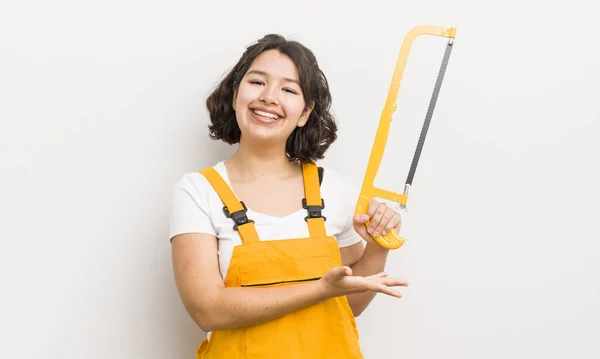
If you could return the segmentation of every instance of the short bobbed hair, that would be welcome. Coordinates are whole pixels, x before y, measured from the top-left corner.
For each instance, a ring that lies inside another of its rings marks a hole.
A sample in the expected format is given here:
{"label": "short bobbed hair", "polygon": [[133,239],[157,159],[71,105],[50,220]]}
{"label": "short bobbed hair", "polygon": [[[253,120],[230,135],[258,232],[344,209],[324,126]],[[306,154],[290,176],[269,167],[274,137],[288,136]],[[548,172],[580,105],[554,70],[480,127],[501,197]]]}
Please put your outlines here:
{"label": "short bobbed hair", "polygon": [[240,58],[237,63],[218,85],[205,101],[210,117],[209,134],[212,139],[221,140],[229,144],[239,143],[241,134],[233,107],[233,99],[241,81],[256,57],[265,51],[276,50],[290,58],[297,68],[305,105],[305,111],[314,106],[306,124],[302,127],[296,127],[287,140],[286,147],[286,154],[290,161],[311,162],[324,158],[324,154],[329,147],[336,139],[337,126],[334,117],[330,111],[332,100],[328,82],[324,74],[320,68],[312,51],[297,41],[288,41],[282,35],[270,34],[265,36],[247,48]]}

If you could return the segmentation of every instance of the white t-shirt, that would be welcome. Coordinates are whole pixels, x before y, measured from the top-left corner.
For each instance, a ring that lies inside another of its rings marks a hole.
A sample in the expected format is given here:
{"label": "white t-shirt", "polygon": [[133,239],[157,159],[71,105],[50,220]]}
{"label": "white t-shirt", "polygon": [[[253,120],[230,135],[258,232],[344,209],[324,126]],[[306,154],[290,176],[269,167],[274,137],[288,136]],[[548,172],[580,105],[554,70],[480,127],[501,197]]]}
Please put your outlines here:
{"label": "white t-shirt", "polygon": [[[213,188],[203,175],[197,172],[184,174],[174,187],[172,199],[172,206],[170,222],[170,239],[179,234],[190,233],[206,233],[214,235],[218,238],[218,252],[220,268],[222,277],[226,278],[227,273],[234,246],[241,244],[241,240],[237,231],[233,229],[233,220],[225,216],[223,209],[224,204]],[[357,198],[359,194],[359,188],[351,184],[340,174],[328,168],[324,168],[324,174],[321,186],[321,196],[326,204],[322,214],[327,218],[325,222],[327,234],[336,238],[340,247],[346,247],[363,240],[354,230],[352,221]],[[275,217],[254,211],[248,207],[247,217],[253,221],[260,240],[270,240],[309,237],[308,226],[304,218],[308,214],[304,208],[284,217]],[[231,186],[225,165],[222,161],[217,163],[214,167],[228,185]]]}

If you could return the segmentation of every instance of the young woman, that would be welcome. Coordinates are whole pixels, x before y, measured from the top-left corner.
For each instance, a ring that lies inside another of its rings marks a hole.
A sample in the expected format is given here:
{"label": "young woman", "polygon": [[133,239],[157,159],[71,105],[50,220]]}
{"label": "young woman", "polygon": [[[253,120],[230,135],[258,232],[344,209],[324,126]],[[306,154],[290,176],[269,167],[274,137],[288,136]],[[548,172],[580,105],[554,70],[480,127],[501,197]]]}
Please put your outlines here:
{"label": "young woman", "polygon": [[383,272],[388,252],[371,238],[400,228],[401,216],[384,204],[372,200],[366,215],[353,217],[353,211],[357,194],[338,173],[330,169],[322,169],[315,164],[336,138],[337,128],[330,110],[331,96],[327,81],[311,51],[297,42],[289,41],[278,35],[267,35],[246,50],[235,66],[206,101],[211,121],[210,136],[239,146],[234,155],[202,171],[185,174],[175,187],[170,231],[175,278],[181,298],[190,316],[209,335],[197,350],[196,358],[312,358],[362,358],[354,317],[362,314],[377,292],[401,298],[392,287],[408,285],[405,281],[389,277]]}

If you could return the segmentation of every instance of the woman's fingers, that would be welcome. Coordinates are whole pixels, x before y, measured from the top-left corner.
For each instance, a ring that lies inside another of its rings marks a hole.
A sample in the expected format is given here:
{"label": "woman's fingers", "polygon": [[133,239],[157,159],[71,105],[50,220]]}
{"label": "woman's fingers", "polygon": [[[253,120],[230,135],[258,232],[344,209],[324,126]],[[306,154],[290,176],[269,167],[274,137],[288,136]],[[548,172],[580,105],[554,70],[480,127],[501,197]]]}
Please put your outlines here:
{"label": "woman's fingers", "polygon": [[331,276],[333,280],[339,280],[346,276],[351,276],[352,274],[352,270],[350,267],[346,266],[340,266],[342,267],[337,267],[332,269],[328,272]]}
{"label": "woman's fingers", "polygon": [[[382,229],[389,220],[389,218],[384,218],[386,211],[387,207],[385,203],[379,203],[374,200],[372,200],[371,206],[376,207],[370,216],[370,221],[368,231],[376,237],[380,235]],[[382,219],[385,220],[383,224],[381,223]]]}
{"label": "woman's fingers", "polygon": [[367,277],[368,279],[372,279],[381,278],[387,277],[388,274],[385,272],[381,272]]}
{"label": "woman's fingers", "polygon": [[373,281],[368,281],[368,286],[370,291],[374,291],[392,296],[399,298],[403,297],[400,293],[384,284]]}
{"label": "woman's fingers", "polygon": [[382,291],[379,292],[385,294],[399,298],[403,298],[402,297],[401,293],[389,287],[383,286]]}
{"label": "woman's fingers", "polygon": [[386,229],[388,226],[392,228],[393,224],[390,224],[394,217],[395,212],[390,208],[386,208],[388,207],[383,203],[380,205],[384,207],[384,211],[381,215],[379,222],[376,228],[375,227],[374,236],[376,237],[387,234],[388,231]]}
{"label": "woman's fingers", "polygon": [[384,280],[384,284],[388,286],[397,286],[408,287],[408,283],[407,281],[396,278],[385,278]]}
{"label": "woman's fingers", "polygon": [[365,279],[370,280],[378,281],[388,286],[402,286],[406,287],[408,286],[408,282],[404,280],[398,278],[392,277],[388,277],[388,274],[385,272],[381,272],[376,274],[375,274],[365,278]]}
{"label": "woman's fingers", "polygon": [[400,298],[403,296],[397,291],[391,288],[400,286],[407,287],[409,282],[396,278],[391,278],[387,277],[387,273],[383,272],[367,277],[357,277],[360,286],[363,291],[373,291],[382,293],[396,297]]}

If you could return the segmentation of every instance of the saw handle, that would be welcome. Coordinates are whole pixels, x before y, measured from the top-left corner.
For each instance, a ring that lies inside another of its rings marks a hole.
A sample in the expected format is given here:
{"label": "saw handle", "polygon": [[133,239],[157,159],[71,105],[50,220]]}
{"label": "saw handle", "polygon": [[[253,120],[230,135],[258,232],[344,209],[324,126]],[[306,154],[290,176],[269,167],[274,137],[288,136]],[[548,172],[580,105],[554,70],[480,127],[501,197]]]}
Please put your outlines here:
{"label": "saw handle", "polygon": [[[392,250],[400,247],[405,243],[405,239],[397,234],[394,229],[387,234],[376,237],[371,233],[368,234],[380,245],[385,248]],[[392,201],[406,204],[406,195],[386,191],[378,189],[372,189],[379,192],[379,196]],[[356,214],[366,214],[370,200],[371,199],[362,195],[359,199],[356,209]],[[368,228],[370,221],[367,221],[364,226]]]}
{"label": "saw handle", "polygon": [[[388,234],[379,236],[380,237],[375,237],[370,233],[371,236],[378,244],[387,249],[396,249],[400,247],[404,244],[405,240],[404,238],[400,236],[392,229]],[[370,221],[369,221],[364,224],[368,228]]]}

